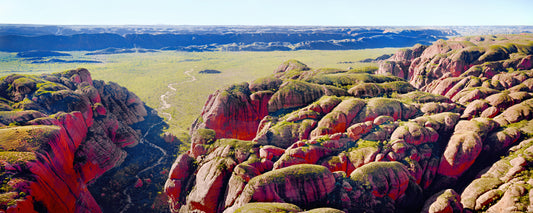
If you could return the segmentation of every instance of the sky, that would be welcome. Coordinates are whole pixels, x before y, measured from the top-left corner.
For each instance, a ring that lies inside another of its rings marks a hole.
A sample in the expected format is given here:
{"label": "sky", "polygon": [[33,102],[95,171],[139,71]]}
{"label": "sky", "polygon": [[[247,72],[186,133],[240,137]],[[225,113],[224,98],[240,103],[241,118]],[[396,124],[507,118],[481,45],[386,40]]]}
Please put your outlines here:
{"label": "sky", "polygon": [[458,26],[481,25],[533,25],[533,0],[443,0],[439,1],[429,0],[370,0],[366,1],[356,0],[207,0],[26,0],[0,0],[0,24],[39,24],[62,25],[214,25],[313,25],[336,26]]}

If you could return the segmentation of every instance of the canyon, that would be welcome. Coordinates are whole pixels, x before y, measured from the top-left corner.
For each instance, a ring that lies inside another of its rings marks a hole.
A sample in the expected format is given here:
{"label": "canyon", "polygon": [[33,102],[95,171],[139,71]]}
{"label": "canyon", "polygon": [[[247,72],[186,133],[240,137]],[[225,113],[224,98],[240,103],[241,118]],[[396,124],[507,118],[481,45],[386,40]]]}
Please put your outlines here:
{"label": "canyon", "polygon": [[[192,83],[197,79],[186,70],[186,81],[167,84],[168,91],[158,97],[162,105],[156,110],[149,108],[133,93],[115,83],[93,80],[89,71],[82,68],[56,73],[36,75],[13,74],[0,78],[0,177],[3,181],[0,188],[0,210],[7,212],[92,212],[122,211],[221,212],[277,211],[300,212],[523,212],[533,211],[533,184],[531,180],[533,160],[533,34],[457,37],[400,49],[393,55],[378,61],[380,67],[336,68],[314,68],[294,59],[283,63],[269,76],[227,86],[214,92],[209,96],[199,116],[190,128],[190,148],[184,153],[178,153],[174,136],[163,133],[166,123],[156,112],[173,107],[167,101],[179,83]],[[164,191],[153,195],[160,189],[159,182],[164,183]],[[171,114],[159,113],[168,120],[172,120]],[[162,208],[149,199],[158,199]]]}

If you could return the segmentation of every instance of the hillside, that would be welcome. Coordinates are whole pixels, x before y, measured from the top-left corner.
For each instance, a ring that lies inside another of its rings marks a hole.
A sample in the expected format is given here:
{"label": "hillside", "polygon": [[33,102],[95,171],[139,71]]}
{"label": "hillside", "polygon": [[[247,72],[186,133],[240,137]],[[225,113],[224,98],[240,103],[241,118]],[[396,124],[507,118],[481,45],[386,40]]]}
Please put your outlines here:
{"label": "hillside", "polygon": [[279,66],[271,76],[229,86],[210,95],[199,117],[191,127],[191,146],[188,152],[178,156],[171,169],[165,187],[172,212],[245,212],[252,211],[275,212],[279,211],[298,212],[309,210],[313,212],[468,212],[476,211],[515,212],[533,211],[531,178],[533,161],[533,64],[533,34],[466,37],[438,41],[429,46],[419,45],[399,51],[380,65],[380,69],[340,69],[312,68],[296,60],[287,61]]}
{"label": "hillside", "polygon": [[107,171],[121,164],[127,156],[126,147],[135,147],[141,137],[139,130],[133,129],[132,125],[144,120],[147,112],[142,101],[134,94],[115,83],[92,80],[90,73],[85,69],[77,69],[54,74],[32,75],[22,75],[14,74],[0,78],[0,176],[3,180],[0,191],[0,211],[17,212],[101,212],[100,208],[86,186]]}

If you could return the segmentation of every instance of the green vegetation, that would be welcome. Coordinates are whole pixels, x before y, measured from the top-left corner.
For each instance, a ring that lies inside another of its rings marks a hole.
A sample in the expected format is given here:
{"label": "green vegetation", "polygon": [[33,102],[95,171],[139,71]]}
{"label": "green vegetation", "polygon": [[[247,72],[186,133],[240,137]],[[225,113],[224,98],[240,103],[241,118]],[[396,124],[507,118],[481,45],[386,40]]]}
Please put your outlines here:
{"label": "green vegetation", "polygon": [[371,82],[372,83],[380,83],[396,81],[402,81],[402,79],[398,77],[392,76],[375,75],[363,72],[361,73],[344,73],[324,74],[320,73],[320,74],[313,76],[307,79],[307,81],[312,83],[329,85],[334,86],[345,89],[349,89],[354,85],[361,83]]}
{"label": "green vegetation", "polygon": [[34,94],[36,96],[38,96],[46,94],[51,94],[54,92],[62,90],[67,90],[68,88],[62,85],[47,81],[45,82],[37,83],[37,89]]}
{"label": "green vegetation", "polygon": [[397,175],[405,172],[404,165],[396,161],[391,162],[372,162],[368,164],[362,166],[358,168],[350,174],[350,179],[366,187],[369,186],[380,193],[384,193],[383,189],[388,189],[389,187],[387,186],[389,183],[388,179],[394,179],[389,175]]}
{"label": "green vegetation", "polygon": [[380,68],[373,66],[366,66],[368,67],[354,68],[353,68],[347,71],[347,73],[367,73],[371,74],[378,70]]}
{"label": "green vegetation", "polygon": [[214,130],[210,129],[198,129],[196,132],[197,135],[198,133],[199,140],[206,144],[210,144],[214,141],[216,137],[216,133]]}
{"label": "green vegetation", "polygon": [[521,138],[527,139],[528,138],[533,138],[533,120],[529,120],[529,121],[524,119],[518,122],[509,124],[506,126],[505,126],[506,128],[513,127],[519,128],[520,132],[522,133]]}
{"label": "green vegetation", "polygon": [[269,90],[275,92],[277,91],[279,87],[282,83],[282,80],[279,79],[272,76],[268,76],[268,77],[259,78],[251,82],[250,87],[250,89],[254,92],[258,91]]}
{"label": "green vegetation", "polygon": [[55,126],[47,126],[33,125],[31,126],[21,126],[5,128],[0,129],[0,151],[32,152],[33,151],[39,150],[41,146],[48,142],[53,134],[59,134],[59,127]]}
{"label": "green vegetation", "polygon": [[18,152],[7,151],[3,152],[0,152],[0,160],[3,160],[13,165],[16,164],[20,164],[24,163],[28,161],[34,161],[36,160],[36,156],[34,152]]}
{"label": "green vegetation", "polygon": [[302,210],[297,206],[293,204],[287,203],[275,203],[260,202],[256,203],[249,203],[241,207],[235,211],[235,213],[248,212],[266,213],[277,212],[301,212]]}
{"label": "green vegetation", "polygon": [[235,139],[220,139],[216,141],[208,148],[217,149],[215,148],[229,146],[232,148],[232,154],[234,154],[235,150],[239,150],[245,153],[253,153],[252,148],[254,148],[255,147],[257,143],[252,141],[247,141]]}
{"label": "green vegetation", "polygon": [[425,92],[421,91],[414,91],[404,94],[391,93],[391,98],[399,99],[400,100],[405,103],[418,103],[439,102],[447,102],[449,99],[447,97],[435,94]]}
{"label": "green vegetation", "polygon": [[[21,74],[33,74],[50,73],[82,67],[87,68],[91,73],[93,79],[117,82],[139,96],[150,107],[157,110],[160,106],[160,96],[170,90],[168,84],[177,90],[168,97],[167,102],[173,106],[163,111],[171,114],[173,119],[169,121],[169,131],[183,141],[188,141],[188,128],[198,116],[209,94],[228,85],[244,81],[249,82],[260,77],[271,75],[278,66],[285,61],[295,59],[306,64],[311,68],[328,67],[339,69],[348,69],[347,65],[337,63],[341,61],[356,61],[393,53],[398,49],[395,48],[340,51],[316,51],[232,52],[184,52],[164,51],[152,53],[135,53],[85,56],[85,52],[69,52],[73,59],[102,61],[103,63],[96,64],[82,63],[78,64],[56,63],[33,64],[29,61],[16,57],[16,53],[0,52],[0,75],[2,76],[14,73]],[[219,70],[223,72],[216,75],[199,75],[194,72],[206,69]],[[355,70],[375,64],[362,63],[358,64],[350,64]],[[194,81],[188,74],[193,76],[198,80]],[[49,91],[46,86],[42,92]]]}
{"label": "green vegetation", "polygon": [[359,139],[356,143],[357,147],[356,148],[372,147],[377,148],[381,148],[383,145],[384,144],[380,141],[375,141]]}
{"label": "green vegetation", "polygon": [[358,84],[349,89],[349,93],[357,97],[367,98],[370,97],[377,97],[382,96],[387,97],[390,95],[400,93],[407,93],[416,90],[412,85],[405,81],[391,81],[393,82],[377,83],[364,83]]}
{"label": "green vegetation", "polygon": [[16,198],[18,195],[18,193],[16,192],[6,192],[8,193],[4,193],[0,194],[0,206],[5,208],[2,209],[8,209],[4,207],[8,207],[16,204]]}
{"label": "green vegetation", "polygon": [[284,184],[291,180],[298,180],[302,181],[322,178],[325,174],[330,172],[326,167],[318,165],[308,164],[299,164],[270,171],[258,176],[254,177],[249,181],[249,185],[255,186],[268,185],[273,183],[280,184]]}

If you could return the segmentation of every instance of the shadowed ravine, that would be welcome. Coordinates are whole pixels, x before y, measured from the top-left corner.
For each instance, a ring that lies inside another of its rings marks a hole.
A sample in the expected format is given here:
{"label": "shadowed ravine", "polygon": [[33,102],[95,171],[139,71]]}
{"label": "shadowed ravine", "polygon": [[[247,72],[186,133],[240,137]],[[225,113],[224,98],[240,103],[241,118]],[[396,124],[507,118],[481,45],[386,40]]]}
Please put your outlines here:
{"label": "shadowed ravine", "polygon": [[[161,122],[151,125],[149,129],[143,135],[139,142],[142,144],[146,144],[154,148],[159,150],[159,151],[164,154],[158,159],[156,163],[150,166],[145,168],[137,173],[135,176],[136,179],[141,179],[139,175],[161,164],[163,159],[169,154],[164,150],[164,149],[157,145],[153,143],[152,143],[148,140],[146,138],[153,128],[163,123],[165,121],[161,121]],[[126,196],[126,200],[127,204],[126,205],[120,212],[124,212],[129,209],[131,205],[134,205],[132,201],[131,197],[127,190],[130,188],[125,188],[123,192],[122,193]]]}
{"label": "shadowed ravine", "polygon": [[[152,112],[154,114],[158,113],[167,119],[167,122],[172,120],[172,115],[162,111],[172,107],[172,105],[167,102],[167,98],[172,95],[174,95],[177,90],[172,85],[179,85],[185,83],[193,82],[197,80],[197,78],[189,73],[193,72],[193,68],[189,70],[184,73],[191,78],[190,79],[182,82],[168,84],[169,90],[160,96],[160,107]],[[162,164],[162,161],[168,156],[168,152],[164,149],[156,144],[151,142],[147,139],[153,128],[160,125],[166,121],[162,121],[152,124],[148,129],[142,136],[140,140],[140,144],[146,144],[151,147],[160,151],[163,155],[153,164],[141,170],[135,175],[135,179],[141,179],[140,175],[145,172],[151,170],[157,166]],[[126,206],[119,212],[126,212],[133,204],[130,193],[135,193],[129,188],[125,188],[122,192],[126,197]]]}

